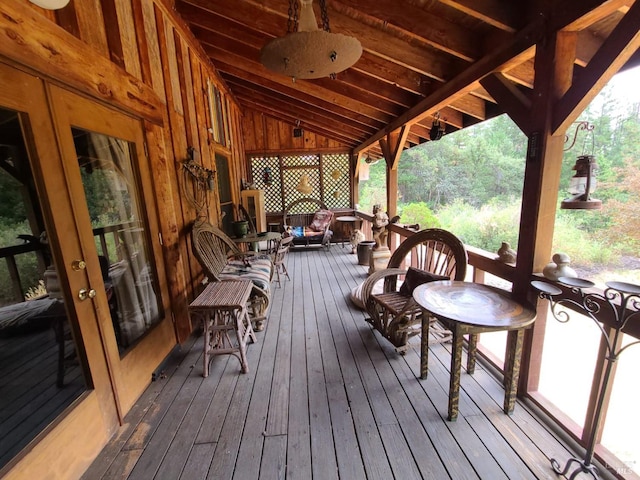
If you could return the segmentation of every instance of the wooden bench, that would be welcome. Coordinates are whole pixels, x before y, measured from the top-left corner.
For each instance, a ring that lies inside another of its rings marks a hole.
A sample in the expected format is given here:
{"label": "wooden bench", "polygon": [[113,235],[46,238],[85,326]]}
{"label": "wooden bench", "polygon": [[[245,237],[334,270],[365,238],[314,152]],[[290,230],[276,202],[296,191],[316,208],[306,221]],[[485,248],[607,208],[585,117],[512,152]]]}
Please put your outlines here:
{"label": "wooden bench", "polygon": [[242,253],[233,240],[226,235],[223,231],[204,220],[199,220],[194,223],[192,230],[192,242],[194,254],[202,266],[209,281],[216,282],[227,280],[249,280],[253,283],[249,303],[249,313],[256,331],[262,330],[270,302],[271,282],[273,274],[273,262],[269,255],[252,252]]}
{"label": "wooden bench", "polygon": [[[307,197],[303,197],[289,204],[283,213],[283,227],[290,235],[294,237],[293,246],[304,246],[317,245],[329,247],[333,232],[330,228],[333,214],[321,201]],[[329,219],[328,223],[315,225],[314,218],[317,212],[324,212],[326,211]]]}
{"label": "wooden bench", "polygon": [[[206,286],[204,291],[190,304],[189,311],[192,319],[198,319],[202,321],[204,333],[203,356],[203,377],[207,377],[211,357],[217,355],[234,355],[239,359],[242,373],[247,373],[249,369],[246,354],[247,339],[251,339],[254,343],[256,339],[247,310],[247,304],[252,288],[252,282],[247,280],[225,281],[213,283]],[[235,343],[230,336],[229,331],[234,331]]]}

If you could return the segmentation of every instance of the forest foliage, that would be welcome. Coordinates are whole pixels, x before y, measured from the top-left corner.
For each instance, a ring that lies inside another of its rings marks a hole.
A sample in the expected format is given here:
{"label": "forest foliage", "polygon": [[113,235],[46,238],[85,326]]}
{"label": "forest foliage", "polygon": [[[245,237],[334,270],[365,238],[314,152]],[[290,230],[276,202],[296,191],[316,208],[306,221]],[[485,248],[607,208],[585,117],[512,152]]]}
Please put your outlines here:
{"label": "forest foliage", "polygon": [[[409,224],[419,223],[421,228],[438,227],[451,230],[466,243],[495,253],[503,241],[517,247],[521,200],[527,143],[527,138],[505,114],[486,122],[445,136],[437,142],[429,142],[404,151],[398,166],[398,208],[402,223]],[[595,127],[590,131],[577,129],[576,145],[564,152],[554,236],[554,252],[561,251],[571,256],[573,265],[591,268],[608,264],[624,269],[625,258],[639,257],[640,235],[640,105],[628,103],[609,85],[579,118]],[[603,201],[602,210],[561,210],[558,204],[569,195],[567,191],[576,157],[593,153],[599,166],[597,190],[593,196]],[[383,160],[370,166],[369,180],[360,183],[360,210],[369,212],[375,203],[386,205],[385,180],[385,164]],[[565,148],[571,145],[577,125],[573,125],[567,133],[569,137]]]}

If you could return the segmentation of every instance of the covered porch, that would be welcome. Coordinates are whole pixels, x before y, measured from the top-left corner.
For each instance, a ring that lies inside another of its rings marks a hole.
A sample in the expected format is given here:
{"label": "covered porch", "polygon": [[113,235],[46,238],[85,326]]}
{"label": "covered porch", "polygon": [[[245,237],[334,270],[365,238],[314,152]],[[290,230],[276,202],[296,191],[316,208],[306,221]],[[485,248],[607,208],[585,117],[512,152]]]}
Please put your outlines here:
{"label": "covered porch", "polygon": [[457,422],[447,421],[447,399],[449,383],[450,344],[431,345],[428,379],[419,381],[419,340],[402,356],[365,321],[366,312],[355,308],[349,297],[351,289],[366,278],[367,270],[348,249],[335,245],[328,249],[293,250],[286,259],[292,281],[285,280],[280,288],[274,286],[272,307],[266,327],[248,349],[249,373],[241,374],[238,359],[223,355],[213,359],[208,379],[202,377],[202,336],[197,333],[171,354],[153,382],[132,408],[119,430],[84,475],[85,479],[174,479],[341,478],[528,479],[559,478],[550,467],[551,457],[563,462],[574,454],[532,409],[519,401],[512,416],[502,413],[503,390],[500,374],[481,361],[472,377],[463,371],[460,395],[460,412]]}

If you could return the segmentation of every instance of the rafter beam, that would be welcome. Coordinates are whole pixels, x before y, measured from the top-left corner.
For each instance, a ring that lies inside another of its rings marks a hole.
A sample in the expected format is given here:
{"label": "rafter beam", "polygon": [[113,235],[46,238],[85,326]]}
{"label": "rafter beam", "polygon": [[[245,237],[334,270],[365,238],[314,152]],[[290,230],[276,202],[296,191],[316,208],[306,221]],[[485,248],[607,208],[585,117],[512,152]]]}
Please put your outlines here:
{"label": "rafter beam", "polygon": [[530,118],[531,100],[501,73],[495,73],[484,78],[480,82],[504,109],[510,117],[528,137],[531,133]]}
{"label": "rafter beam", "polygon": [[497,28],[508,32],[515,33],[520,26],[521,13],[517,9],[520,2],[499,2],[496,0],[440,0],[440,2],[464,13],[472,17],[487,23]]}
{"label": "rafter beam", "polygon": [[553,113],[553,121],[552,130],[554,134],[567,129],[575,119],[588,105],[603,87],[640,47],[640,2],[636,2],[614,29],[584,70],[574,80],[571,86],[558,103]]}
{"label": "rafter beam", "polygon": [[214,46],[205,44],[204,48],[214,64],[219,60],[223,63],[234,65],[243,70],[257,74],[275,83],[288,87],[293,90],[299,91],[324,101],[334,103],[377,121],[381,121],[387,123],[391,120],[392,116],[373,107],[368,104],[344,95],[326,89],[318,85],[314,82],[300,80],[293,83],[290,78],[275,74],[267,69],[257,62],[251,61],[244,57],[218,48]]}
{"label": "rafter beam", "polygon": [[[481,42],[471,31],[442,17],[438,17],[418,7],[405,2],[400,9],[396,0],[377,0],[365,3],[360,0],[343,0],[329,3],[330,9],[365,23],[376,25],[378,29],[395,31],[396,36],[406,36],[414,40],[469,62],[479,59]],[[328,13],[332,17],[332,11]]]}
{"label": "rafter beam", "polygon": [[530,50],[543,34],[543,20],[539,18],[517,34],[511,43],[483,58],[465,70],[446,84],[390,123],[386,128],[378,132],[365,142],[356,148],[356,152],[376,142],[388,133],[397,129],[408,123],[414,123],[435,111],[447,105],[450,101],[461,97],[475,89],[480,80],[494,71],[498,71],[505,65],[510,63],[515,58]]}
{"label": "rafter beam", "polygon": [[400,157],[410,132],[410,127],[405,125],[398,130],[387,134],[386,137],[380,139],[379,143],[384,155],[388,168],[396,171]]}

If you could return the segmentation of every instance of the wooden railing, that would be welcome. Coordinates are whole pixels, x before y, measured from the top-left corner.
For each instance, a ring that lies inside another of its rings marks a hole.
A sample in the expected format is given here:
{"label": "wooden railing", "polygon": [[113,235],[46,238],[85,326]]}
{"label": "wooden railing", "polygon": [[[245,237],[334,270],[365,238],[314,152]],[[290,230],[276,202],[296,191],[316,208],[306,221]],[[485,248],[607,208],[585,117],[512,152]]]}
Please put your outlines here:
{"label": "wooden railing", "polygon": [[11,284],[12,297],[15,302],[22,302],[24,299],[23,286],[16,260],[17,256],[33,253],[35,253],[39,264],[44,265],[43,253],[45,250],[45,245],[35,241],[31,241],[24,244],[0,248],[0,258],[5,260]]}
{"label": "wooden railing", "polygon": [[[11,284],[12,299],[16,302],[20,302],[24,301],[24,289],[23,280],[20,275],[17,259],[20,255],[35,253],[37,257],[38,267],[42,274],[47,266],[48,249],[46,244],[43,244],[36,241],[31,241],[24,244],[0,248],[0,259],[4,259],[6,263]],[[93,234],[96,239],[96,246],[98,250],[98,254],[104,256],[110,264],[119,259],[112,259],[109,250],[109,244],[116,249],[120,243],[120,238],[117,233],[123,229],[134,228],[139,226],[138,222],[128,222],[126,223],[97,228],[93,229]]]}

